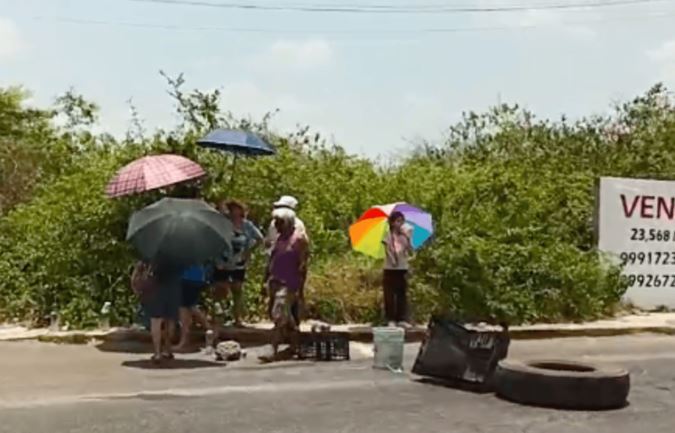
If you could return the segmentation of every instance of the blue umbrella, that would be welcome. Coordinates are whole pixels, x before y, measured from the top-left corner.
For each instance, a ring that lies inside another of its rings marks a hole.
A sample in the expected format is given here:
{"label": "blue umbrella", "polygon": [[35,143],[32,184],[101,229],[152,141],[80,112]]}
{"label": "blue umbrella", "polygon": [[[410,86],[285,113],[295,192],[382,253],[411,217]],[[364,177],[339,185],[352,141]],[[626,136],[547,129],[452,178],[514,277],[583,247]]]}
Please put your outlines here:
{"label": "blue umbrella", "polygon": [[204,147],[230,152],[236,155],[257,156],[276,155],[276,150],[269,144],[253,133],[245,131],[237,130],[216,129],[201,139],[197,141],[197,144]]}
{"label": "blue umbrella", "polygon": [[276,154],[276,149],[255,134],[250,132],[239,130],[217,129],[210,132],[209,134],[197,141],[197,144],[202,147],[215,149],[232,153],[233,157],[229,184],[233,186],[234,174],[238,155],[249,156],[266,156]]}

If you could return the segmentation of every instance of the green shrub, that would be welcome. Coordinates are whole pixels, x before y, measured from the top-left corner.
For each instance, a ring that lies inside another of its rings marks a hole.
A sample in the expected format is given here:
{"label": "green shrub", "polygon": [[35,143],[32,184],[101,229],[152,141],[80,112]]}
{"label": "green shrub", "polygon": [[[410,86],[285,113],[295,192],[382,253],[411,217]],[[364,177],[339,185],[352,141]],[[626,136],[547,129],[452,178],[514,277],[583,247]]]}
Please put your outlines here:
{"label": "green shrub", "polygon": [[[218,112],[218,94],[180,91],[181,82],[172,81],[174,98],[185,121],[175,130],[144,137],[140,134],[121,142],[108,137],[94,137],[86,132],[95,107],[71,95],[61,101],[77,130],[65,132],[44,124],[41,129],[54,160],[66,162],[39,179],[37,186],[11,199],[12,207],[0,220],[0,317],[43,321],[53,310],[74,327],[95,326],[102,303],[113,301],[114,323],[126,323],[133,319],[135,302],[127,285],[133,253],[123,240],[130,212],[156,199],[158,194],[110,200],[103,195],[104,186],[117,169],[144,154],[170,152],[183,154],[200,163],[210,173],[204,186],[207,200],[237,197],[249,203],[251,219],[266,229],[272,202],[283,194],[294,194],[301,202],[300,213],[312,237],[312,255],[307,292],[308,310],[312,317],[334,322],[378,322],[381,318],[381,263],[351,252],[347,229],[370,205],[405,200],[431,212],[435,221],[435,236],[413,261],[410,298],[415,316],[421,322],[434,312],[508,321],[512,323],[589,319],[612,313],[627,287],[617,268],[608,267],[595,249],[592,219],[595,180],[604,175],[669,178],[675,169],[675,111],[665,89],[658,86],[608,116],[585,119],[575,123],[539,121],[532,114],[514,107],[502,106],[483,114],[467,114],[464,120],[451,128],[446,143],[438,147],[424,147],[385,168],[329,145],[305,128],[285,137],[272,133],[267,126],[268,117],[258,124]],[[196,147],[195,139],[214,126],[242,127],[261,133],[279,149],[277,157],[240,159],[233,165],[229,155]],[[265,307],[259,295],[265,254],[256,252],[247,285],[247,302],[252,319],[264,317]],[[80,155],[63,154],[74,147]],[[30,167],[50,167],[37,159],[38,164]],[[0,131],[0,140],[10,134]]]}
{"label": "green shrub", "polygon": [[3,280],[0,290],[1,299],[0,310],[5,318],[17,317],[42,321],[53,311],[60,312],[62,320],[75,326],[94,326],[98,318],[97,313],[105,301],[113,301],[118,320],[128,320],[131,310],[128,281],[131,252],[124,240],[126,221],[132,209],[129,202],[108,200],[103,193],[105,184],[117,167],[117,159],[111,154],[94,154],[80,162],[80,169],[57,180],[43,190],[29,203],[17,206],[2,222],[3,251],[0,255],[0,264]]}

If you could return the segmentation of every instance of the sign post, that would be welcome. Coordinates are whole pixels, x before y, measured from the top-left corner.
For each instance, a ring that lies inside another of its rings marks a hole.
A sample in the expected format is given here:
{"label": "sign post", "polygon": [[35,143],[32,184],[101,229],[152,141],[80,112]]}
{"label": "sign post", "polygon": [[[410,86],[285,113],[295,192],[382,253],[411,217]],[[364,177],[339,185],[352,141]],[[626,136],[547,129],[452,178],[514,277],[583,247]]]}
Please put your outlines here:
{"label": "sign post", "polygon": [[598,247],[601,251],[608,253],[620,264],[624,265],[624,273],[628,278],[630,286],[626,294],[626,299],[641,308],[649,309],[664,306],[675,308],[675,181],[664,181],[603,177],[600,181],[597,207]]}

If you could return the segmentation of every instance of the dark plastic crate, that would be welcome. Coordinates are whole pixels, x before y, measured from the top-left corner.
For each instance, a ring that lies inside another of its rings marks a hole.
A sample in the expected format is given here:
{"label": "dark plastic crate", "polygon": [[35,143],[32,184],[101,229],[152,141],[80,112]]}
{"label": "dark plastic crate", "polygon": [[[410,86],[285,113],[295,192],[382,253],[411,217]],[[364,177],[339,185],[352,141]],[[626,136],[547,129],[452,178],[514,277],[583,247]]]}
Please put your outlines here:
{"label": "dark plastic crate", "polygon": [[326,331],[328,332],[319,332],[301,333],[300,338],[300,345],[298,355],[299,359],[310,359],[318,361],[342,361],[350,359],[350,346],[349,335],[345,333]]}
{"label": "dark plastic crate", "polygon": [[502,331],[483,331],[468,329],[461,323],[446,319],[432,318],[429,325],[426,337],[420,349],[412,371],[417,375],[452,381],[462,381],[470,383],[490,385],[495,370],[499,361],[507,357],[510,340],[508,328],[504,327]]}

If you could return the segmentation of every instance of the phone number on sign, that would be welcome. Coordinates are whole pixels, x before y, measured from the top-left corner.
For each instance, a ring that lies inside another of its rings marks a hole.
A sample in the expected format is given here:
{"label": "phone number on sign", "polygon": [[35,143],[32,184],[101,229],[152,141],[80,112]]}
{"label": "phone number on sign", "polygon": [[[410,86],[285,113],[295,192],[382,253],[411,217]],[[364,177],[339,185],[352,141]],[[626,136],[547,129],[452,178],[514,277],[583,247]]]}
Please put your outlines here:
{"label": "phone number on sign", "polygon": [[649,242],[666,242],[675,241],[675,233],[671,230],[652,229],[636,228],[631,228],[630,241]]}
{"label": "phone number on sign", "polygon": [[622,266],[631,265],[670,265],[675,266],[675,251],[659,251],[655,252],[623,252],[619,255]]}
{"label": "phone number on sign", "polygon": [[627,276],[630,287],[671,287],[675,288],[675,274],[639,274],[635,275],[633,274]]}

